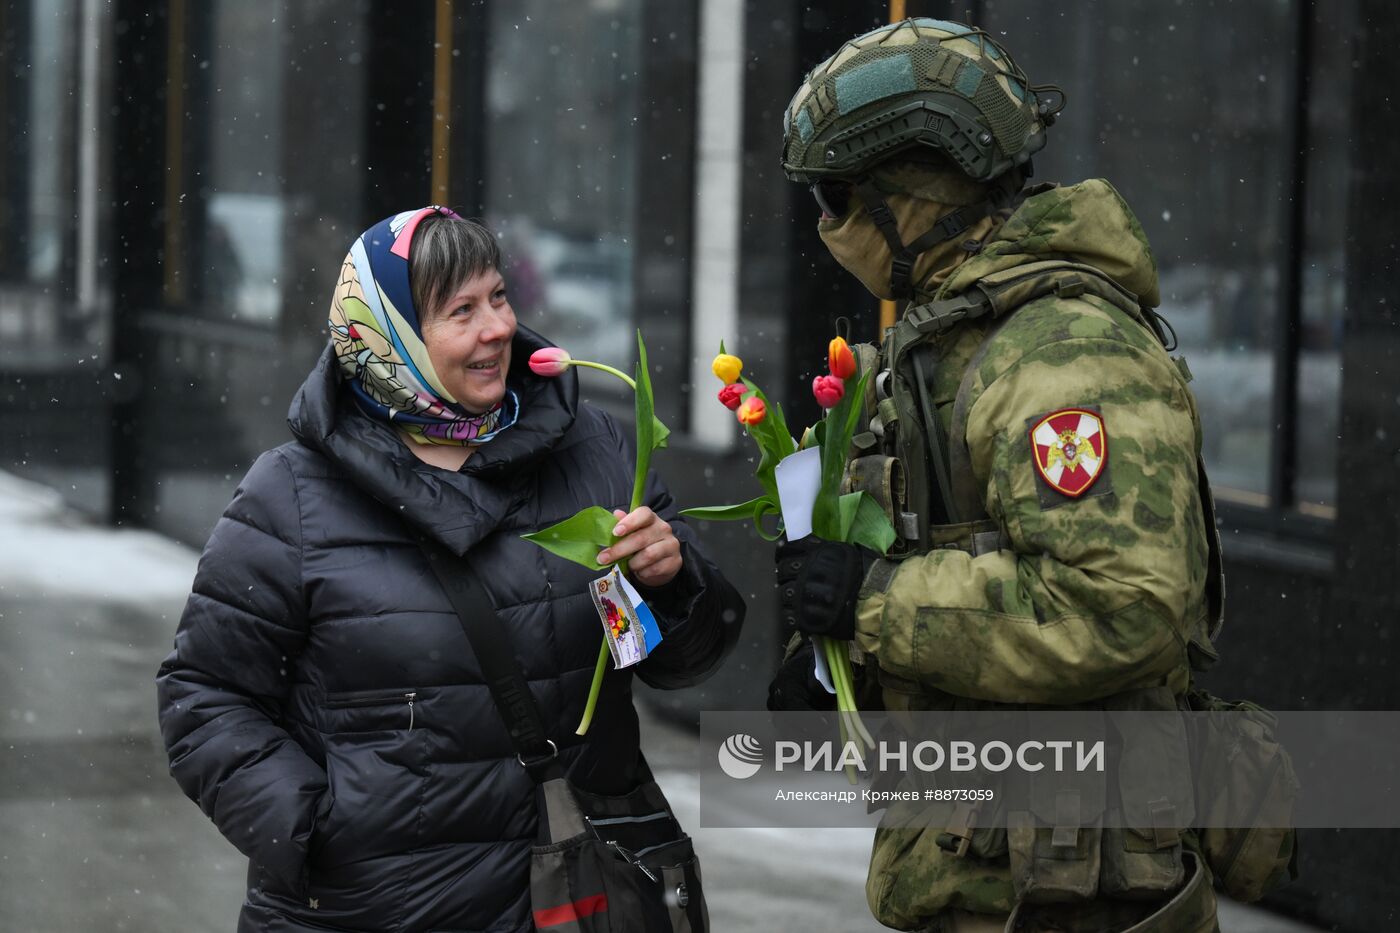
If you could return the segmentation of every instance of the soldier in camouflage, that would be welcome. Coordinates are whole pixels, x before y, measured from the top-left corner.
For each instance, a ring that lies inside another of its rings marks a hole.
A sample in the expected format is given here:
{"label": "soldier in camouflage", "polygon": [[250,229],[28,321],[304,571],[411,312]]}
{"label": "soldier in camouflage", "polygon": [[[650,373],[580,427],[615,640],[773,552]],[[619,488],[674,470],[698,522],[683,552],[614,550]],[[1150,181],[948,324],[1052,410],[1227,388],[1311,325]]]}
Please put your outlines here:
{"label": "soldier in camouflage", "polygon": [[[1211,660],[1219,613],[1218,543],[1200,460],[1201,430],[1187,370],[1162,347],[1156,265],[1142,227],[1106,180],[1025,188],[1031,162],[1065,98],[1056,88],[1031,85],[1006,51],[979,29],[916,18],[853,39],[809,75],[786,112],[783,163],[789,178],[811,185],[822,210],[819,233],[837,260],[879,297],[908,299],[908,308],[879,351],[870,426],[880,448],[857,453],[849,474],[884,504],[902,540],[878,561],[849,545],[805,539],[780,546],[777,573],[784,617],[803,633],[852,638],[865,659],[863,675],[890,711],[1044,706],[1078,709],[1177,709],[1192,675]],[[867,883],[869,906],[881,924],[900,930],[1218,931],[1211,877],[1193,833],[1083,830],[1073,846],[1050,847],[1051,825],[1020,833],[986,827],[964,803],[888,809],[876,834]],[[820,706],[810,676],[811,652],[799,650],[780,671],[769,694],[774,708]]]}

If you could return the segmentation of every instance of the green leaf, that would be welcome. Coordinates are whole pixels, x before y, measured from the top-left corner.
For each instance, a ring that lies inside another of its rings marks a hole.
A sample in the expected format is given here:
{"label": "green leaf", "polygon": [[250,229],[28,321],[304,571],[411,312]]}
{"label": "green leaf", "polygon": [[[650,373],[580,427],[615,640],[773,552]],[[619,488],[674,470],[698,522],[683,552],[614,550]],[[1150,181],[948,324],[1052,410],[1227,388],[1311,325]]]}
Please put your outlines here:
{"label": "green leaf", "polygon": [[670,431],[655,416],[652,390],[645,344],[640,330],[637,329],[638,359],[635,376],[636,388],[635,394],[636,458],[633,493],[629,511],[634,510],[640,505],[652,452],[659,447],[665,446]]}
{"label": "green leaf", "polygon": [[[781,511],[776,501],[766,500],[760,508],[754,518],[755,529],[760,537],[767,541],[776,541],[780,536],[782,528],[781,517]],[[764,529],[762,520],[770,515],[777,518],[776,530],[771,534]]]}
{"label": "green leaf", "polygon": [[595,506],[581,510],[572,517],[542,530],[520,536],[557,555],[596,571],[606,569],[595,561],[597,554],[613,542],[612,529],[617,525],[617,520],[610,510]]}
{"label": "green leaf", "polygon": [[736,505],[688,508],[681,510],[680,515],[705,521],[721,521],[752,520],[758,516],[761,506],[770,501],[766,494]]}
{"label": "green leaf", "polygon": [[848,536],[856,515],[859,503],[864,493],[860,491],[841,495],[838,500],[838,531],[839,537],[834,540],[848,541]]}
{"label": "green leaf", "polygon": [[796,451],[796,445],[793,440],[780,404],[770,402],[759,386],[745,377],[741,377],[741,381],[750,392],[745,394],[745,398],[753,395],[762,400],[768,413],[764,420],[757,427],[766,441],[770,443],[779,460]]}
{"label": "green leaf", "polygon": [[773,502],[778,502],[777,486],[774,472],[777,465],[783,458],[797,450],[792,438],[780,405],[770,404],[761,389],[745,377],[741,381],[747,389],[744,398],[755,396],[764,402],[767,409],[767,415],[763,421],[746,429],[760,449],[760,462],[755,471],[756,476]]}
{"label": "green leaf", "polygon": [[771,515],[781,519],[781,512],[776,500],[765,495],[739,504],[728,506],[699,507],[682,510],[680,514],[686,517],[707,521],[716,521],[751,520],[759,536],[768,541],[775,541],[779,537],[779,533],[770,533],[763,527],[762,520]]}
{"label": "green leaf", "polygon": [[896,539],[896,533],[881,507],[868,493],[862,491],[857,494],[858,500],[856,510],[844,540],[849,543],[863,546],[884,555]]}

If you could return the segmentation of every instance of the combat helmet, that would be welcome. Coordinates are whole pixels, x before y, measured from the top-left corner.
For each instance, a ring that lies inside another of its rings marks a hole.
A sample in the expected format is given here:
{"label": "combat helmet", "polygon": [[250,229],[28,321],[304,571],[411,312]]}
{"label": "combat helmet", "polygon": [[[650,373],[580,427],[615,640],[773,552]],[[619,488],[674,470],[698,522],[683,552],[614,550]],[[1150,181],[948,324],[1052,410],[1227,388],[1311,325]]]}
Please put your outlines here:
{"label": "combat helmet", "polygon": [[[826,210],[824,195],[838,181],[860,196],[895,253],[891,280],[896,296],[909,293],[909,271],[917,254],[960,232],[1009,201],[1032,174],[1031,157],[1046,145],[1046,130],[1064,106],[1064,92],[1052,85],[1032,86],[1011,55],[984,31],[960,23],[916,17],[872,30],[851,40],[808,74],[785,111],[782,167],[791,180],[809,184]],[[988,184],[989,200],[948,213],[931,230],[905,246],[886,204],[869,180],[870,169],[893,157],[928,158],[953,165],[971,179]]]}

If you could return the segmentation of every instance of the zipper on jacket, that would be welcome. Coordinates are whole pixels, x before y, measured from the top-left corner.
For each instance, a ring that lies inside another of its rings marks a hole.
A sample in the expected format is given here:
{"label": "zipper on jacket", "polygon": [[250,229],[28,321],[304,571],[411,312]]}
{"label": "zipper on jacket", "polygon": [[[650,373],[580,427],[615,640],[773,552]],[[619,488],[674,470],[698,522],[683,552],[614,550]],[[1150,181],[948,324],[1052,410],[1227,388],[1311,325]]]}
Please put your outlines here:
{"label": "zipper on jacket", "polygon": [[406,702],[408,708],[409,718],[408,730],[412,730],[415,720],[415,706],[417,691],[373,691],[360,694],[351,694],[338,697],[326,697],[321,704],[327,709],[340,709],[385,706],[400,702]]}

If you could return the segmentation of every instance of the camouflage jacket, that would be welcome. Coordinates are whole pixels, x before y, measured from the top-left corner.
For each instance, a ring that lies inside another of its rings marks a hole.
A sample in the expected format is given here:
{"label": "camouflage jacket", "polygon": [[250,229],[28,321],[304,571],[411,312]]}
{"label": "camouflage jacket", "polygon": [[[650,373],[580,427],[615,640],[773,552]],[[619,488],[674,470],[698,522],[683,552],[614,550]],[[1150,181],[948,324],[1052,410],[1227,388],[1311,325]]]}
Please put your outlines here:
{"label": "camouflage jacket", "polygon": [[[959,709],[986,704],[1111,705],[1114,694],[1154,687],[1182,694],[1189,683],[1188,641],[1205,626],[1208,544],[1196,484],[1201,434],[1195,401],[1180,370],[1141,319],[1089,293],[1071,299],[1050,294],[1027,303],[997,326],[981,321],[959,325],[939,337],[929,391],[945,430],[954,431],[953,403],[970,365],[975,364],[963,408],[971,472],[987,515],[1000,527],[1004,548],[980,554],[938,548],[897,561],[878,560],[865,581],[858,609],[856,644],[877,662],[880,689],[887,709]],[[956,269],[936,297],[956,297],[984,276],[1046,259],[1093,265],[1151,307],[1159,302],[1155,261],[1139,223],[1114,189],[1101,179],[1030,196],[989,238],[980,253]],[[914,814],[890,811],[878,830],[867,887],[872,911],[885,925],[915,930],[950,907],[991,913],[1009,911],[1015,903],[1004,847],[985,858],[953,856],[935,846],[940,816],[923,808],[917,829],[894,828]],[[1048,416],[1083,409],[1098,416],[1107,447],[1092,483],[1077,496],[1059,492],[1037,463],[1035,426]]]}

